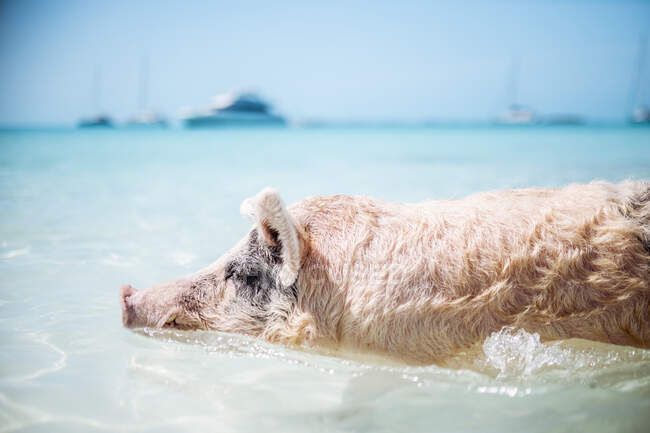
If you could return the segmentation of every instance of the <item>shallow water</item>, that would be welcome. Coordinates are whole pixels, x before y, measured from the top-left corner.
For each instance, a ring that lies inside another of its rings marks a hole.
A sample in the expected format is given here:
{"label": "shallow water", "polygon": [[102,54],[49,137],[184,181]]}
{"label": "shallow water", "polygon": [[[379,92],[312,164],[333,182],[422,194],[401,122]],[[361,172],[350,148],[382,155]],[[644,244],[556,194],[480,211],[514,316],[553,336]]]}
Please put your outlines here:
{"label": "shallow water", "polygon": [[480,190],[532,186],[555,186],[598,179],[650,178],[650,129],[616,128],[463,128],[415,129],[300,129],[244,131],[64,131],[0,132],[0,431],[220,431],[334,432],[367,431],[497,431],[646,431],[650,422],[650,351],[575,340],[542,344],[536,335],[508,329],[490,336],[475,352],[455,361],[458,368],[407,367],[372,358],[345,359],[263,343],[251,338],[211,332],[131,331],[121,328],[117,289],[126,282],[140,288],[181,276],[207,265],[244,235],[250,223],[238,215],[240,202],[266,185],[275,186],[289,203],[311,194],[349,193],[403,201],[460,197]]}

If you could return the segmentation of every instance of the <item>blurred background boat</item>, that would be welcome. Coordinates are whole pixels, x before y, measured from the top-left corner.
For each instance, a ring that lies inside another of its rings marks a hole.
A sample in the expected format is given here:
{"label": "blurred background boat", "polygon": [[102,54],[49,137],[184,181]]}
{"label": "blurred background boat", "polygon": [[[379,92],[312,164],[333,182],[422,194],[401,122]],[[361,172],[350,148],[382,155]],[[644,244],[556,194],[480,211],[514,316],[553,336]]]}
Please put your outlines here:
{"label": "blurred background boat", "polygon": [[514,56],[511,61],[510,71],[507,83],[508,100],[511,102],[507,110],[497,117],[497,123],[508,125],[530,125],[536,123],[536,117],[533,110],[517,102],[518,98],[518,85],[520,65],[520,60],[518,57]]}
{"label": "blurred background boat", "polygon": [[215,96],[212,105],[208,110],[195,114],[191,112],[185,114],[181,116],[185,125],[190,128],[235,127],[276,126],[285,126],[286,122],[285,118],[279,115],[273,113],[272,108],[269,103],[260,98],[257,94],[250,92],[237,93],[236,91]]}
{"label": "blurred background boat", "polygon": [[167,122],[165,118],[149,107],[148,97],[149,83],[149,64],[148,57],[144,56],[141,60],[139,73],[138,90],[138,103],[139,109],[138,113],[127,120],[126,126],[131,127],[167,127]]}
{"label": "blurred background boat", "polygon": [[100,108],[101,104],[101,72],[99,68],[95,67],[93,75],[92,101],[94,115],[81,119],[77,125],[80,128],[113,128],[113,123],[110,117],[102,112]]}
{"label": "blurred background boat", "polygon": [[510,125],[528,125],[536,123],[536,116],[532,110],[524,106],[517,104],[512,104],[498,119],[498,123]]}
{"label": "blurred background boat", "polygon": [[166,119],[154,111],[150,109],[146,109],[141,111],[136,115],[127,121],[126,126],[131,127],[166,127],[167,123]]}
{"label": "blurred background boat", "polygon": [[637,125],[650,125],[650,109],[642,102],[643,98],[645,80],[644,79],[646,58],[647,46],[647,35],[642,35],[639,41],[639,45],[635,68],[630,90],[630,101],[629,106],[633,107],[630,118],[630,123]]}
{"label": "blurred background boat", "polygon": [[584,124],[584,118],[580,115],[569,113],[558,113],[550,114],[538,113],[530,107],[518,103],[518,91],[520,63],[520,59],[513,56],[507,85],[508,99],[511,102],[507,110],[497,117],[496,123],[503,125],[531,125],[554,126],[575,126]]}
{"label": "blurred background boat", "polygon": [[79,121],[78,126],[80,128],[113,128],[113,123],[109,116],[102,114],[100,114],[95,116],[83,119]]}
{"label": "blurred background boat", "polygon": [[632,119],[632,123],[637,124],[646,124],[650,125],[650,109],[645,106],[639,106],[635,108]]}

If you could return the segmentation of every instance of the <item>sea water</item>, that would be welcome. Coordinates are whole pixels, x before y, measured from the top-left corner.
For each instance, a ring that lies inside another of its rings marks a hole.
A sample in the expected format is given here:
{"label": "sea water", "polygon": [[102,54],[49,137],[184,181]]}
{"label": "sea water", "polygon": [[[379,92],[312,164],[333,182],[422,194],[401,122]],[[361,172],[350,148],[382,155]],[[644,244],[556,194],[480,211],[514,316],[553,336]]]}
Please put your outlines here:
{"label": "sea water", "polygon": [[362,431],[393,432],[650,431],[650,351],[581,341],[540,342],[538,335],[511,328],[498,331],[458,362],[458,368],[405,366],[369,357],[339,358],[320,353],[264,343],[253,338],[221,333],[123,329],[117,293],[123,283],[142,288],[188,274],[212,262],[244,236],[251,223],[239,215],[239,203],[265,186],[275,186],[288,204],[309,195],[341,193],[369,195],[386,200],[409,201],[461,197],[477,191],[535,186],[554,187],[577,182],[650,178],[650,129],[621,127],[527,128],[430,128],[215,130],[0,131],[0,432],[87,432],[91,431],[220,432],[351,432]]}

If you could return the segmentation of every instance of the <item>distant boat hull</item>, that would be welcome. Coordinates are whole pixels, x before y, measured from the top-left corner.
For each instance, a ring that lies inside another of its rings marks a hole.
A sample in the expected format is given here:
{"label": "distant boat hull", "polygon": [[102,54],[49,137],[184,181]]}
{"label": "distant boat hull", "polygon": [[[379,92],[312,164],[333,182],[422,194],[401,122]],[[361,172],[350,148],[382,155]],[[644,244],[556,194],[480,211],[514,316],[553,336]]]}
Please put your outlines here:
{"label": "distant boat hull", "polygon": [[185,126],[189,128],[212,128],[239,127],[243,128],[258,127],[281,127],[286,126],[286,121],[283,117],[266,113],[228,112],[220,111],[214,113],[185,117],[184,122]]}
{"label": "distant boat hull", "polygon": [[650,109],[643,106],[636,108],[631,119],[631,123],[634,125],[643,125],[645,126],[650,125]]}
{"label": "distant boat hull", "polygon": [[498,119],[498,124],[509,125],[532,125],[536,123],[536,118],[534,113],[530,110],[522,106],[518,105],[513,105],[502,115]]}
{"label": "distant boat hull", "polygon": [[81,120],[78,124],[78,128],[112,128],[113,126],[111,119],[105,116],[96,116],[98,117],[87,119]]}
{"label": "distant boat hull", "polygon": [[167,127],[167,122],[162,116],[158,115],[155,111],[151,110],[143,110],[135,116],[128,120],[125,126],[129,128],[162,128]]}

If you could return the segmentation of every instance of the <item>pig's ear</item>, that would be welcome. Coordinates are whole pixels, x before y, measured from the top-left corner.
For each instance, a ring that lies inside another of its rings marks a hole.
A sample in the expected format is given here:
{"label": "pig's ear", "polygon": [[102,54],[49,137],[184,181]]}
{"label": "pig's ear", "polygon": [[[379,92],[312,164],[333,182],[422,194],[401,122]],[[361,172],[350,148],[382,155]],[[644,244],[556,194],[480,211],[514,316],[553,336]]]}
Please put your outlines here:
{"label": "pig's ear", "polygon": [[280,275],[280,280],[285,287],[293,284],[297,277],[300,265],[300,244],[299,235],[296,224],[284,205],[276,190],[269,188],[265,188],[253,197],[248,199],[243,202],[240,209],[242,214],[252,218],[256,223],[259,232],[265,241],[272,246],[281,245],[282,268]]}

